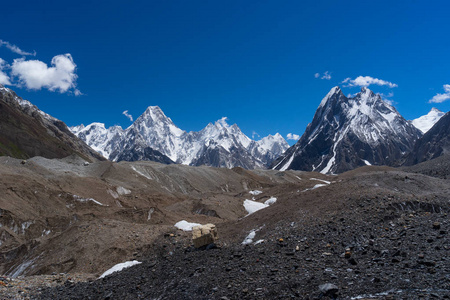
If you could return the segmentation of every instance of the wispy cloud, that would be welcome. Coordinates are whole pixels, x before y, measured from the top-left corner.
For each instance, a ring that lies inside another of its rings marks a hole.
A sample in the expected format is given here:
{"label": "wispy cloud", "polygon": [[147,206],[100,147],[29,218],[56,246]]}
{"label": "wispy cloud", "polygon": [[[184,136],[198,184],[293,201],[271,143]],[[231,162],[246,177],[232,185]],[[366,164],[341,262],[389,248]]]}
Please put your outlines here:
{"label": "wispy cloud", "polygon": [[128,113],[128,110],[126,110],[121,113],[126,116],[132,123],[133,121],[133,119],[132,115]]}
{"label": "wispy cloud", "polygon": [[259,138],[260,138],[260,136],[256,131],[252,131],[252,138],[254,141],[256,137]]}
{"label": "wispy cloud", "polygon": [[300,136],[296,134],[288,133],[287,135],[287,139],[290,140],[297,140],[301,137]]}
{"label": "wispy cloud", "polygon": [[387,86],[391,88],[398,87],[398,85],[394,83],[383,80],[382,79],[374,78],[370,76],[359,76],[355,79],[347,78],[341,83],[345,83],[348,85],[345,87],[355,87],[353,86],[367,87],[371,85]]}
{"label": "wispy cloud", "polygon": [[325,71],[322,75],[319,73],[315,73],[314,76],[316,78],[324,79],[326,80],[330,80],[332,78],[330,73],[329,71]]}
{"label": "wispy cloud", "polygon": [[394,95],[394,93],[392,92],[387,93],[389,94],[379,93],[380,97],[381,95],[382,100],[389,104],[389,105],[393,105],[394,103],[394,101],[388,98],[392,98]]}
{"label": "wispy cloud", "polygon": [[25,56],[36,56],[36,52],[35,51],[31,52],[27,52],[22,50],[17,46],[8,42],[9,41],[4,41],[0,39],[0,46],[4,46],[13,52],[20,55]]}
{"label": "wispy cloud", "polygon": [[445,93],[441,94],[440,93],[436,94],[433,98],[429,100],[429,103],[441,103],[450,99],[450,84],[445,84],[443,86]]}
{"label": "wispy cloud", "polygon": [[53,57],[50,68],[45,62],[37,60],[25,60],[25,58],[15,59],[11,66],[11,76],[18,79],[18,86],[24,86],[29,89],[38,90],[45,88],[51,91],[58,91],[62,93],[67,92],[72,92],[76,95],[80,95],[82,94],[76,87],[76,81],[78,77],[76,73],[76,66],[71,55],[69,54],[64,54]]}
{"label": "wispy cloud", "polygon": [[11,85],[10,79],[8,75],[2,71],[6,68],[7,65],[5,61],[1,58],[0,59],[0,84],[5,85]]}

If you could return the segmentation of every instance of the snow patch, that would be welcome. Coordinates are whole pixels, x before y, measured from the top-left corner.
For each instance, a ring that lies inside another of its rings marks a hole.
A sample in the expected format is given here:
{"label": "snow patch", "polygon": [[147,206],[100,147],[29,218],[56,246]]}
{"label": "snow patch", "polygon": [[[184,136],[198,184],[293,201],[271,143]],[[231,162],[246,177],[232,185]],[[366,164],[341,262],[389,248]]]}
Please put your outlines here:
{"label": "snow patch", "polygon": [[286,171],[288,169],[292,162],[295,156],[294,153],[293,153],[289,159],[289,161],[280,168],[280,171]]}
{"label": "snow patch", "polygon": [[183,220],[178,222],[174,225],[174,226],[179,229],[185,231],[192,231],[193,227],[196,226],[201,226],[201,224],[197,223],[193,223]]}
{"label": "snow patch", "polygon": [[131,190],[129,190],[121,186],[120,186],[116,188],[117,193],[120,195],[126,195],[131,194]]}
{"label": "snow patch", "polygon": [[277,198],[276,197],[272,197],[270,198],[264,202],[264,204],[269,205],[269,206],[273,204],[277,201]]}
{"label": "snow patch", "polygon": [[250,244],[252,243],[254,238],[255,238],[256,232],[255,230],[252,230],[244,240],[242,243],[244,245]]}
{"label": "snow patch", "polygon": [[115,272],[118,272],[126,268],[139,264],[141,264],[141,262],[134,260],[133,261],[129,261],[122,263],[117,264],[103,273],[99,278],[100,279],[105,277]]}
{"label": "snow patch", "polygon": [[277,201],[277,198],[273,197],[270,198],[263,203],[262,203],[255,201],[246,199],[243,204],[245,209],[248,213],[248,215],[247,216],[252,214],[262,209],[266,208],[271,205]]}
{"label": "snow patch", "polygon": [[331,182],[329,181],[324,180],[315,178],[310,178],[310,180],[313,180],[320,181],[327,184],[331,184]]}
{"label": "snow patch", "polygon": [[252,190],[254,191],[249,191],[249,193],[255,196],[260,194],[263,192],[258,190]]}
{"label": "snow patch", "polygon": [[327,184],[316,184],[314,187],[310,188],[308,188],[302,191],[303,192],[309,191],[310,190],[314,190],[321,187],[329,185]]}
{"label": "snow patch", "polygon": [[270,205],[266,204],[250,200],[246,199],[243,204],[245,209],[248,213],[248,215],[255,213],[255,212],[265,208],[269,206]]}
{"label": "snow patch", "polygon": [[105,205],[96,200],[92,198],[83,198],[77,195],[73,195],[73,199],[80,202],[87,202],[91,201],[95,203],[96,204],[103,206],[105,206]]}
{"label": "snow patch", "polygon": [[371,165],[372,165],[369,161],[365,160],[363,160],[365,164],[370,166]]}

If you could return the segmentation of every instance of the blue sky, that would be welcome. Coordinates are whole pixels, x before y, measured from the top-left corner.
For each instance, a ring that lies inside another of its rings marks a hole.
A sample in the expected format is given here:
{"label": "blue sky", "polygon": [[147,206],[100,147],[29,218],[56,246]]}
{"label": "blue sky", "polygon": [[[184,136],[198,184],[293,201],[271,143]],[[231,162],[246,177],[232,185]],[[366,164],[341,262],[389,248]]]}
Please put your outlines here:
{"label": "blue sky", "polygon": [[[346,94],[355,94],[364,85],[388,98],[405,118],[412,119],[426,114],[433,106],[447,113],[450,108],[450,71],[449,51],[450,47],[448,13],[450,5],[447,1],[133,1],[79,1],[69,4],[59,1],[11,1],[2,4],[0,40],[0,81],[11,83],[9,87],[44,111],[66,122],[70,126],[97,121],[127,128],[132,122],[121,113],[126,110],[136,119],[149,105],[157,105],[183,130],[200,130],[209,123],[226,116],[230,123],[236,123],[250,138],[254,132],[262,136],[278,132],[285,136],[289,133],[301,135],[313,116],[321,100],[333,86],[340,85]],[[428,103],[437,96],[441,103]]]}

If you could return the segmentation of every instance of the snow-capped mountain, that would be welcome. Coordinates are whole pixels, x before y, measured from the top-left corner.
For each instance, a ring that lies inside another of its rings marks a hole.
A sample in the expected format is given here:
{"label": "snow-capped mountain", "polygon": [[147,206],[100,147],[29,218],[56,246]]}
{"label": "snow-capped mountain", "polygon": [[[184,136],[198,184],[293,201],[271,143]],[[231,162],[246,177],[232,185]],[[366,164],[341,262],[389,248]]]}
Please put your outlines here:
{"label": "snow-capped mountain", "polygon": [[117,126],[106,129],[103,123],[94,123],[87,126],[80,125],[70,128],[75,134],[98,151],[113,161],[128,160],[153,160],[164,163],[174,162],[187,165],[205,165],[230,168],[238,166],[250,169],[267,167],[271,162],[288,148],[287,142],[278,134],[266,137],[259,141],[252,140],[243,133],[236,124],[230,126],[224,117],[214,123],[209,123],[205,128],[198,132],[187,132],[177,127],[163,112],[158,106],[150,106],[130,127],[125,130]]}
{"label": "snow-capped mountain", "polygon": [[279,158],[272,164],[272,168],[280,170],[291,169],[309,171],[317,171],[323,173],[339,173],[365,165],[391,165],[401,158],[403,154],[411,150],[416,140],[421,136],[421,132],[399,114],[394,107],[382,100],[380,96],[365,88],[353,98],[348,98],[344,95],[339,87],[334,87],[322,100],[311,123],[307,127],[305,132],[297,143],[291,147]]}
{"label": "snow-capped mountain", "polygon": [[417,140],[411,152],[407,156],[404,165],[413,165],[425,161],[433,159],[445,154],[450,155],[450,112],[445,113],[439,120],[439,121],[434,124],[432,128],[427,131],[421,138]]}
{"label": "snow-capped mountain", "polygon": [[412,124],[417,128],[423,132],[421,133],[425,133],[431,128],[432,128],[435,123],[439,121],[439,120],[445,113],[435,108],[432,108],[429,113],[425,115],[411,121]]}
{"label": "snow-capped mountain", "polygon": [[47,158],[62,158],[74,154],[82,157],[87,160],[93,161],[105,159],[101,156],[73,134],[63,122],[42,111],[30,102],[21,98],[13,91],[0,84],[0,155],[5,155],[24,159],[36,156],[41,156]]}
{"label": "snow-capped mountain", "polygon": [[124,131],[120,126],[113,126],[107,129],[103,123],[93,123],[87,126],[81,125],[70,128],[72,132],[76,132],[78,137],[84,141],[94,149],[105,157],[108,158],[113,150],[123,137]]}

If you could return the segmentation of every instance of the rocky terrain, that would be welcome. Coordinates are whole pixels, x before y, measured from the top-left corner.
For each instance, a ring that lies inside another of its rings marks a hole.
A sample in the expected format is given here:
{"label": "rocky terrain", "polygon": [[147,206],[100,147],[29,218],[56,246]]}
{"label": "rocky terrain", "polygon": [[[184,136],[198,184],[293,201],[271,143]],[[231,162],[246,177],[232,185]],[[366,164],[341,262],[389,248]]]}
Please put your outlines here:
{"label": "rocky terrain", "polygon": [[89,161],[102,160],[106,160],[104,158],[75,136],[63,122],[45,113],[29,102],[17,96],[14,91],[4,87],[0,84],[0,156],[5,155],[13,157],[25,159],[36,156],[41,156],[49,158],[62,158],[72,154],[76,154]]}
{"label": "rocky terrain", "polygon": [[[436,177],[426,175],[434,160],[410,170],[368,166],[335,176],[295,171],[224,169],[161,164],[150,162],[97,162],[90,165],[75,157],[49,160],[37,157],[22,164],[20,160],[3,157],[0,165],[2,197],[1,272],[6,276],[0,289],[3,298],[74,299],[283,299],[291,298],[352,299],[409,299],[450,297],[448,220],[450,191],[448,166]],[[180,220],[217,224],[219,239],[216,248],[201,251],[193,248],[190,233],[175,229],[174,224]],[[248,216],[243,205],[245,198],[263,202],[272,197],[278,198],[275,203]],[[143,263],[101,279],[94,279],[115,264],[135,259]],[[40,285],[36,277],[16,277],[53,273],[53,279],[43,278]],[[255,236],[245,245],[241,244],[253,231]],[[55,281],[59,284],[55,288],[45,288]],[[29,289],[21,288],[16,282],[23,282]],[[32,278],[34,283],[27,285],[27,278]],[[7,291],[18,291],[13,297]],[[263,193],[249,193],[257,189]]]}

